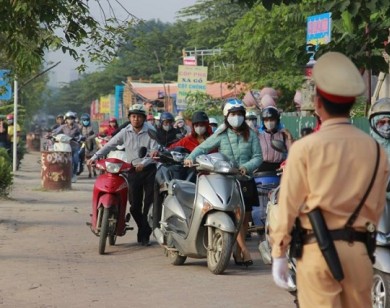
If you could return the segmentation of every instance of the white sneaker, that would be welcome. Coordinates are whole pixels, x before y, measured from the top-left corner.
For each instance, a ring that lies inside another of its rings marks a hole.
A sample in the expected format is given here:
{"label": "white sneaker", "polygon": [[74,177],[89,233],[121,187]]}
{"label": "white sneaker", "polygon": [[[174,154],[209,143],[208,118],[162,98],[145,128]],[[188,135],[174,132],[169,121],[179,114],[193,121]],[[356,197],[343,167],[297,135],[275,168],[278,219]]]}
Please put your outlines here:
{"label": "white sneaker", "polygon": [[77,181],[77,176],[75,175],[73,175],[71,181],[72,183],[76,183]]}

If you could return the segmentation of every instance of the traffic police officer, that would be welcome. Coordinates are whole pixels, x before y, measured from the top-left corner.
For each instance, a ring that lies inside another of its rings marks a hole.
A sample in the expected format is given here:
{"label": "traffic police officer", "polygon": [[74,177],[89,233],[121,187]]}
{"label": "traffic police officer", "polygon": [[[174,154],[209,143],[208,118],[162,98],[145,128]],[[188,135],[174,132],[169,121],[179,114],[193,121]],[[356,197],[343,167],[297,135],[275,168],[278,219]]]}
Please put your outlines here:
{"label": "traffic police officer", "polygon": [[[343,228],[363,197],[373,176],[377,155],[376,144],[371,137],[352,125],[349,120],[349,113],[356,97],[364,93],[365,85],[359,72],[353,63],[343,54],[336,52],[329,52],[319,58],[313,69],[313,77],[316,87],[315,108],[323,123],[319,131],[295,142],[290,149],[288,160],[282,179],[279,199],[278,220],[271,232],[273,264],[273,277],[276,284],[283,288],[288,288],[286,252],[291,240],[290,233],[297,217],[308,234],[313,229],[307,214],[316,208],[321,210],[328,229],[332,231]],[[372,283],[372,266],[365,243],[358,241],[333,240],[345,277],[339,281],[333,277],[316,241],[304,244],[302,256],[297,262],[297,277],[298,299],[300,307],[371,307],[370,291]],[[370,192],[353,226],[354,232],[359,231],[365,232],[367,223],[376,225],[385,205],[385,189],[389,173],[388,160],[384,150],[380,148],[379,167]]]}

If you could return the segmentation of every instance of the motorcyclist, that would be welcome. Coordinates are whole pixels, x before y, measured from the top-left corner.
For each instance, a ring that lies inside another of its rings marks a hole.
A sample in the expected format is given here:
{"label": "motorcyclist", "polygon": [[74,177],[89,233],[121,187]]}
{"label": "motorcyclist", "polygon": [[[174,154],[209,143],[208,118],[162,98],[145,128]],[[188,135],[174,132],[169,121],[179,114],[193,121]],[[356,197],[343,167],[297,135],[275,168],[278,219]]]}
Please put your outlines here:
{"label": "motorcyclist", "polygon": [[185,136],[191,132],[190,129],[186,124],[183,117],[181,115],[177,115],[175,118],[174,128],[178,129],[181,133],[184,137]]}
{"label": "motorcyclist", "polygon": [[[95,133],[92,128],[89,114],[83,113],[80,118],[81,122],[81,134],[84,138],[84,145],[80,149],[80,157],[79,170],[78,175],[83,172],[84,164],[85,159],[90,159],[97,150],[97,145],[95,141],[95,137],[96,137]],[[89,173],[88,177],[91,178],[92,176],[92,166],[87,166]],[[96,176],[96,171],[94,167],[93,171],[93,175]]]}
{"label": "motorcyclist", "polygon": [[229,159],[237,164],[243,177],[240,182],[244,199],[245,209],[245,218],[237,237],[238,248],[236,252],[233,256],[237,265],[243,265],[248,266],[253,264],[249,250],[245,243],[245,238],[252,209],[252,206],[258,206],[259,201],[258,198],[256,184],[254,180],[251,176],[253,172],[262,162],[262,156],[259,141],[256,135],[245,122],[245,116],[246,110],[242,101],[235,98],[231,98],[226,101],[223,109],[224,119],[224,124],[219,127],[217,131],[206,140],[194,149],[185,161],[185,165],[191,167],[195,158],[201,154],[205,154],[214,149],[218,149],[220,153],[226,155]]}
{"label": "motorcyclist", "polygon": [[163,112],[160,117],[160,127],[157,128],[157,137],[159,142],[162,146],[167,147],[173,143],[184,137],[184,136],[181,132],[181,131],[173,127],[174,122],[174,118],[172,114],[169,112]]}
{"label": "motorcyclist", "polygon": [[209,119],[209,124],[211,128],[213,134],[218,128],[218,124],[219,125],[217,120],[215,118],[211,117]]}
{"label": "motorcyclist", "polygon": [[0,115],[0,148],[3,148],[8,149],[8,125],[5,120],[5,116],[4,115]]}
{"label": "motorcyclist", "polygon": [[138,228],[137,241],[145,246],[150,246],[149,242],[151,231],[147,219],[148,212],[153,200],[154,178],[155,180],[156,167],[153,159],[149,158],[138,159],[138,152],[141,147],[145,147],[152,153],[149,155],[153,156],[158,147],[158,143],[147,134],[150,127],[146,122],[146,113],[142,104],[134,104],[129,108],[128,116],[130,124],[118,132],[114,137],[109,140],[105,146],[94,154],[87,164],[91,164],[100,156],[104,156],[119,145],[124,145],[127,158],[135,167],[135,172],[130,172],[128,176],[130,212],[136,223]]}
{"label": "motorcyclist", "polygon": [[64,115],[62,114],[58,114],[56,117],[56,123],[52,126],[51,130],[55,130],[56,129],[60,126],[64,124]]}
{"label": "motorcyclist", "polygon": [[104,134],[110,138],[114,135],[112,134],[118,130],[118,123],[116,118],[115,117],[111,117],[109,120],[109,128],[108,126],[106,130],[105,128]]}
{"label": "motorcyclist", "polygon": [[246,121],[249,127],[257,133],[258,133],[258,126],[257,121],[258,123],[258,118],[256,112],[252,111],[248,111],[246,114]]}
{"label": "motorcyclist", "polygon": [[371,134],[376,141],[382,145],[385,149],[387,153],[390,161],[390,98],[386,97],[387,98],[382,98],[375,102],[371,107],[369,115],[369,122],[371,129]]}
{"label": "motorcyclist", "polygon": [[278,169],[282,161],[286,158],[284,154],[279,152],[275,150],[271,147],[271,140],[279,140],[283,141],[288,149],[289,149],[293,141],[293,137],[289,131],[283,127],[280,121],[280,114],[277,108],[271,106],[263,109],[261,113],[261,124],[258,137],[261,145],[262,152],[263,158],[263,162],[257,171],[274,171]]}
{"label": "motorcyclist", "polygon": [[181,146],[185,148],[190,152],[201,143],[209,137],[212,133],[211,128],[209,124],[209,119],[207,115],[204,111],[196,111],[192,116],[192,132],[188,135],[176,142],[170,145],[167,149],[171,149],[178,146]]}
{"label": "motorcyclist", "polygon": [[76,115],[73,111],[68,111],[65,115],[65,123],[53,131],[53,135],[64,134],[72,138],[70,142],[71,147],[72,151],[72,169],[73,167],[72,176],[72,183],[75,183],[77,180],[77,174],[79,162],[79,156],[80,142],[81,134],[79,126],[75,123]]}

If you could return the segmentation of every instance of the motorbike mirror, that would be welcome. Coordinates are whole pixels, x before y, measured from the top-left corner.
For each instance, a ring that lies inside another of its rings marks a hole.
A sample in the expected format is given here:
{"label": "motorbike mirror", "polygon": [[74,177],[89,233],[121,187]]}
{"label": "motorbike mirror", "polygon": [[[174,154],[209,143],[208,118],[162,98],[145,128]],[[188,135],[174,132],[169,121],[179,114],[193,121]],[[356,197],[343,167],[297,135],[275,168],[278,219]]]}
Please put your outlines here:
{"label": "motorbike mirror", "polygon": [[145,147],[141,147],[138,152],[138,157],[141,158],[145,157],[147,153],[147,148]]}
{"label": "motorbike mirror", "polygon": [[286,153],[287,153],[287,148],[285,144],[282,140],[271,140],[271,147],[275,150],[279,152]]}
{"label": "motorbike mirror", "polygon": [[390,192],[390,179],[389,179],[386,191],[389,192]]}
{"label": "motorbike mirror", "polygon": [[152,129],[148,129],[148,134],[151,139],[158,141],[157,132],[156,130]]}

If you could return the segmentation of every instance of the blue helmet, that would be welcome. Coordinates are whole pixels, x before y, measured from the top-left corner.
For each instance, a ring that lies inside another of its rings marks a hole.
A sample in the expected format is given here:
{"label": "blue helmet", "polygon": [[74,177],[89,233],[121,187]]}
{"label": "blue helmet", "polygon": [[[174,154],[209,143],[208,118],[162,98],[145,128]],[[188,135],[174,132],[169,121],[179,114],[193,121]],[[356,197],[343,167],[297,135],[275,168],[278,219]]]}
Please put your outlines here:
{"label": "blue helmet", "polygon": [[160,117],[160,122],[166,121],[166,120],[174,122],[174,116],[169,112],[163,112]]}

